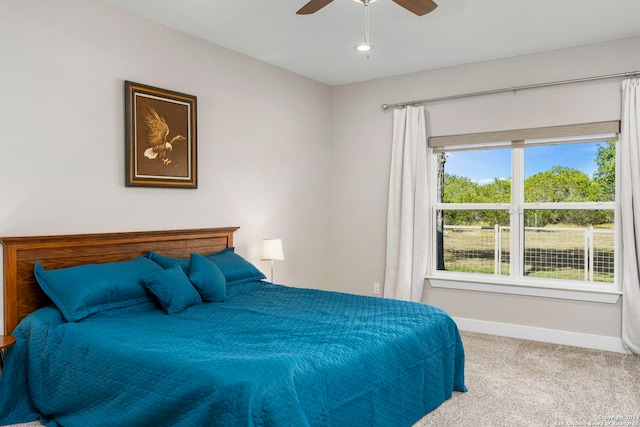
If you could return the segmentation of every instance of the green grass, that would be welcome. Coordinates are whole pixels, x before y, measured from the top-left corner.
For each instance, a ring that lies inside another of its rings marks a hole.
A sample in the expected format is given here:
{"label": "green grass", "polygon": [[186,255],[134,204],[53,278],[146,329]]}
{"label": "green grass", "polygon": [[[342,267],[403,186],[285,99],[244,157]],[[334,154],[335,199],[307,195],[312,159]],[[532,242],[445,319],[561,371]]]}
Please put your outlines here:
{"label": "green grass", "polygon": [[[542,278],[585,281],[584,261],[584,234],[576,227],[560,227],[556,226],[540,231],[527,231],[525,238],[526,252],[525,257],[524,276]],[[492,230],[464,229],[447,230],[444,237],[445,260],[445,270],[450,271],[494,275],[495,244]],[[614,249],[613,234],[598,234],[595,240],[596,261],[593,276],[594,282],[614,283],[613,263],[614,257]],[[502,237],[502,262],[500,268],[500,275],[509,276],[509,231],[504,231]],[[554,228],[576,228],[575,232],[568,230],[564,232],[553,232]],[[611,230],[612,226],[605,226],[600,229]]]}

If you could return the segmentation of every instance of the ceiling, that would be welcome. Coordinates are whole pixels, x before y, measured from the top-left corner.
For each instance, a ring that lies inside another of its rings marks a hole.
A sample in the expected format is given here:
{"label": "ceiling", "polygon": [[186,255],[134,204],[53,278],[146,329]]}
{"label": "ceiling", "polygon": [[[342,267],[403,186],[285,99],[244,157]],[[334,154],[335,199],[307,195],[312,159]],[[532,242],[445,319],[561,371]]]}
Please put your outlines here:
{"label": "ceiling", "polygon": [[332,86],[450,66],[640,35],[640,0],[436,0],[439,6],[433,13],[419,17],[388,0],[379,0],[370,5],[370,40],[374,48],[368,57],[353,48],[364,40],[364,5],[353,0],[335,0],[313,15],[296,15],[296,11],[309,0],[99,0],[104,3],[315,80]]}

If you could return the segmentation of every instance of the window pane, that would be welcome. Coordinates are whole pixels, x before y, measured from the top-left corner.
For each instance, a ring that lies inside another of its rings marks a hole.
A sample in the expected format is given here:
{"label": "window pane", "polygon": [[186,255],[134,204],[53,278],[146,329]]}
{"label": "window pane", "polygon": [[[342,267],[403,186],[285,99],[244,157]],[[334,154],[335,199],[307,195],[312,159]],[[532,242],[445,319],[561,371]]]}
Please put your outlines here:
{"label": "window pane", "polygon": [[[613,211],[607,210],[525,210],[524,249],[524,261],[523,274],[528,277],[533,277],[614,283],[614,234]],[[601,221],[602,218],[609,218],[611,222]]]}
{"label": "window pane", "polygon": [[511,148],[506,148],[497,149],[462,151],[449,152],[439,155],[441,168],[438,175],[440,183],[444,178],[444,188],[440,201],[446,203],[509,203],[511,199]]}
{"label": "window pane", "polygon": [[615,201],[615,141],[604,142],[596,142],[525,147],[525,202],[554,202]]}
{"label": "window pane", "polygon": [[[576,286],[575,282],[592,283],[614,283],[615,275],[614,219],[615,211],[615,159],[616,141],[582,142],[569,143],[570,139],[552,141],[515,141],[507,148],[492,146],[446,147],[448,151],[435,154],[439,165],[434,174],[437,182],[436,207],[436,270],[442,271],[545,280],[549,286]],[[510,224],[519,224],[519,230],[510,230]],[[511,247],[517,248],[517,253],[511,253]]]}
{"label": "window pane", "polygon": [[437,214],[440,226],[437,233],[437,269],[449,271],[488,274],[509,275],[510,247],[509,213],[505,210],[438,210]]}

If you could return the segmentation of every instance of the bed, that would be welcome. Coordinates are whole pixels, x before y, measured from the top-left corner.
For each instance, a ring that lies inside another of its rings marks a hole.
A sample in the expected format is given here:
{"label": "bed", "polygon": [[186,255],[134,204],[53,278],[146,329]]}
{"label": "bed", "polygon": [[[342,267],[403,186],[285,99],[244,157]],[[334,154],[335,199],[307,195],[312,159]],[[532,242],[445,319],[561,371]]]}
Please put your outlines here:
{"label": "bed", "polygon": [[464,392],[464,352],[457,326],[443,310],[423,304],[279,285],[267,282],[261,272],[233,250],[233,234],[238,227],[225,228],[7,238],[2,239],[4,250],[4,287],[5,333],[14,335],[18,342],[8,349],[0,383],[0,425],[40,420],[44,425],[83,426],[194,426],[410,426],[451,396],[454,391]]}

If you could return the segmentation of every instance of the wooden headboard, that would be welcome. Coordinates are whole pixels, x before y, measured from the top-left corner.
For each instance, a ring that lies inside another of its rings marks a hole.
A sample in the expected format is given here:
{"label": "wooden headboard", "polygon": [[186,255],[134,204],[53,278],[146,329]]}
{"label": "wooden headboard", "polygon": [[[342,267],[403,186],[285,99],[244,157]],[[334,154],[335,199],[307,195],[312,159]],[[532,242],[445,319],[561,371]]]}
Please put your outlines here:
{"label": "wooden headboard", "polygon": [[38,309],[51,303],[38,284],[33,273],[36,258],[47,269],[57,269],[85,264],[123,261],[135,258],[152,250],[167,256],[188,258],[191,252],[202,253],[210,253],[233,246],[233,233],[240,227],[133,232],[22,237],[9,237],[0,239],[4,249],[4,334],[10,334],[24,317]]}

